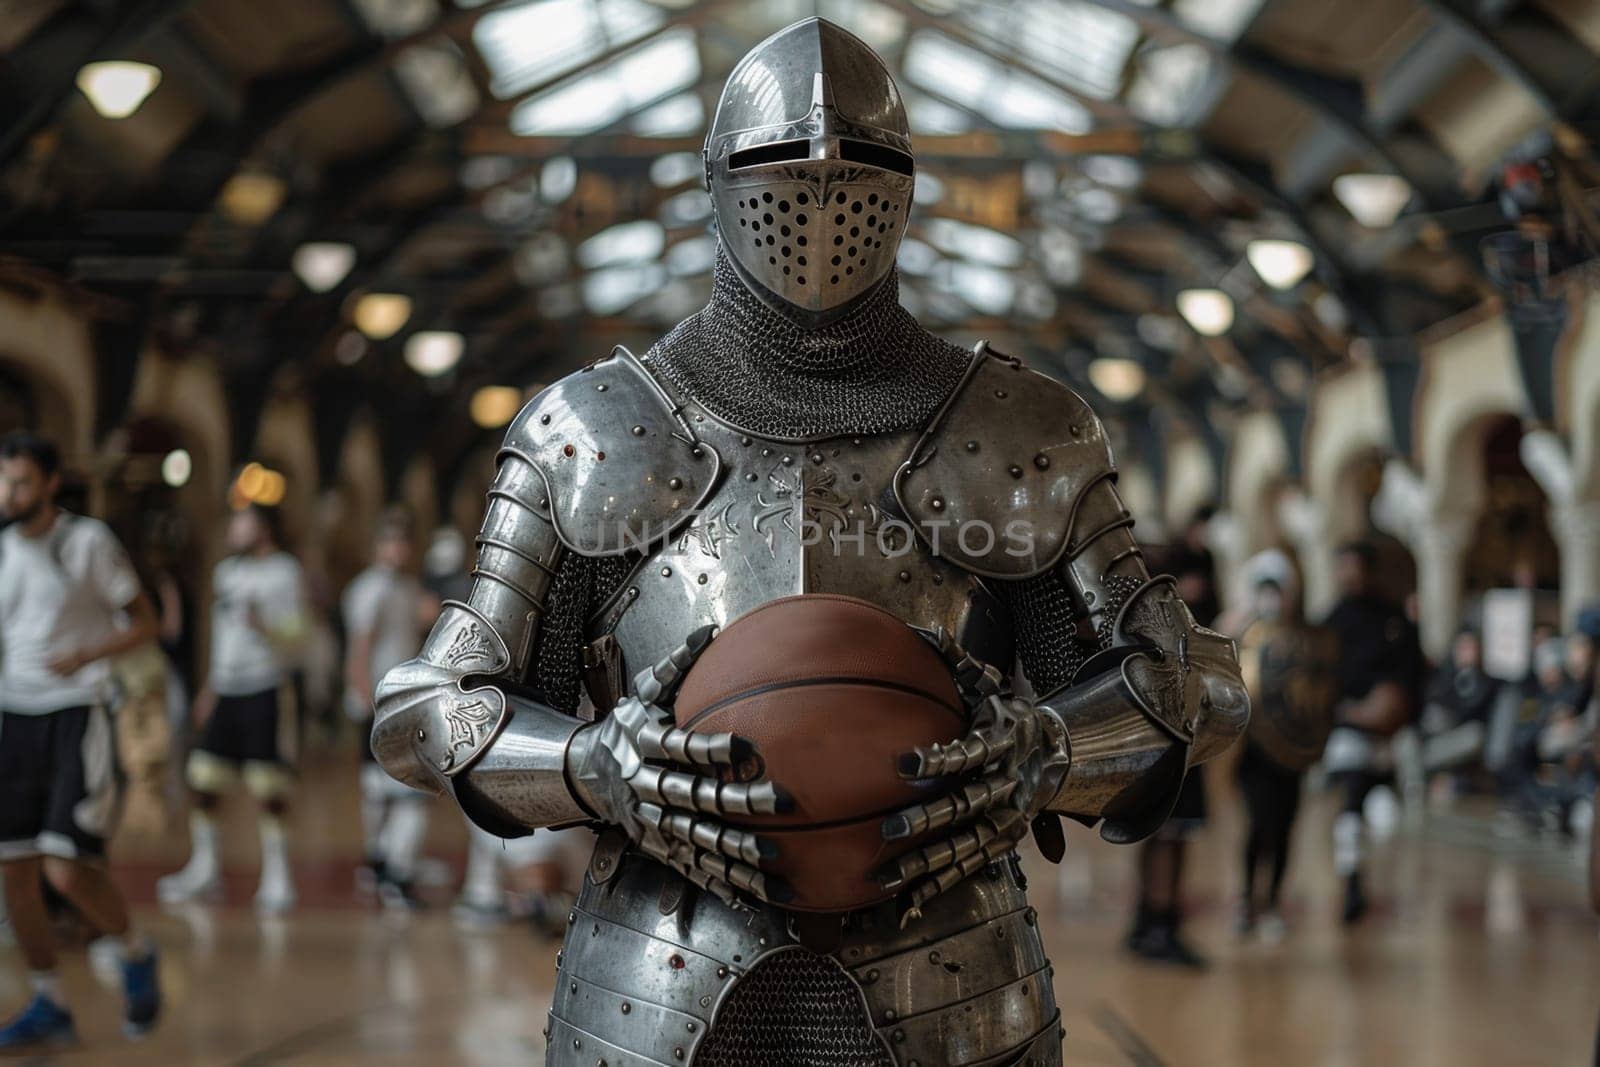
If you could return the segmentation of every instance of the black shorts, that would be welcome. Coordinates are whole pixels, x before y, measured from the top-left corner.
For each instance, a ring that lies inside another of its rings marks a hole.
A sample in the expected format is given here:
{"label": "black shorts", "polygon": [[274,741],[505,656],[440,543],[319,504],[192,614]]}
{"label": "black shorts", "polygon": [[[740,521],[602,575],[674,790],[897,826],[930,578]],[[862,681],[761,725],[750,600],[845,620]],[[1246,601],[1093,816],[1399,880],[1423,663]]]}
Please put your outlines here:
{"label": "black shorts", "polygon": [[71,859],[103,859],[106,842],[120,812],[122,777],[118,762],[111,716],[101,707],[74,707],[40,715],[0,713],[0,861],[48,855]]}
{"label": "black shorts", "polygon": [[276,764],[291,768],[296,765],[298,752],[298,723],[295,711],[296,703],[287,688],[276,688],[241,696],[219,696],[212,714],[204,724],[194,749],[216,759],[235,764],[258,763]]}

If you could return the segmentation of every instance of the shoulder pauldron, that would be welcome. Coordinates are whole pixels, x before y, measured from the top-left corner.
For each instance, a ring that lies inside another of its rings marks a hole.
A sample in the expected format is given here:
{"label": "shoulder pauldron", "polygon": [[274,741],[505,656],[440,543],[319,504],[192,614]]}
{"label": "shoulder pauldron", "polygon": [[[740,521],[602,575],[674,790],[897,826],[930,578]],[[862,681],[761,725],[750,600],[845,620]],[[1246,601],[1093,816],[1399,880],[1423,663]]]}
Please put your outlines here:
{"label": "shoulder pauldron", "polygon": [[540,473],[548,495],[534,503],[536,512],[547,516],[563,545],[582,556],[603,556],[644,549],[663,541],[689,522],[716,485],[722,462],[716,451],[696,437],[670,396],[630,352],[619,346],[608,356],[548,387],[525,406],[509,429],[501,455],[519,457]]}
{"label": "shoulder pauldron", "polygon": [[965,379],[937,414],[895,477],[895,495],[904,514],[930,549],[967,570],[986,577],[1018,580],[1047,571],[1091,532],[1074,530],[1076,508],[1089,486],[1116,473],[1101,422],[1081,397],[1059,382],[1024,368],[1020,362],[981,346]]}

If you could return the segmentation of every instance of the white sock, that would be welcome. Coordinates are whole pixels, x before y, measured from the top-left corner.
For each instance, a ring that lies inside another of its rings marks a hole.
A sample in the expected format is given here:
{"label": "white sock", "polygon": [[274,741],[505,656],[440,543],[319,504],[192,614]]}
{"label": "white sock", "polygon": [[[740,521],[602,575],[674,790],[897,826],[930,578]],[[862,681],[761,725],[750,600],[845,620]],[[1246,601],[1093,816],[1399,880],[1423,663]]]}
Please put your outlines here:
{"label": "white sock", "polygon": [[191,858],[188,865],[204,875],[204,880],[214,879],[218,873],[218,831],[215,819],[207,812],[196,809],[190,814],[191,846]]}
{"label": "white sock", "polygon": [[285,828],[281,819],[272,815],[262,815],[259,825],[262,853],[261,882],[262,887],[287,887],[291,885],[291,880]]}
{"label": "white sock", "polygon": [[424,798],[408,798],[394,801],[385,828],[381,849],[387,875],[396,881],[405,882],[412,877],[426,832],[428,812]]}
{"label": "white sock", "polygon": [[464,879],[461,894],[464,900],[481,907],[494,907],[502,901],[502,888],[500,857],[501,841],[480,828],[469,824],[469,845]]}
{"label": "white sock", "polygon": [[35,995],[42,996],[58,1006],[64,1006],[65,1002],[59,975],[54,969],[46,971],[28,971],[28,977],[29,985]]}
{"label": "white sock", "polygon": [[1353,812],[1341,812],[1333,822],[1333,861],[1336,873],[1342,877],[1358,872],[1363,856],[1363,822],[1361,816]]}
{"label": "white sock", "polygon": [[382,838],[385,826],[385,818],[389,808],[389,798],[385,772],[378,765],[366,765],[361,768],[360,778],[361,810],[364,854],[368,859],[382,854]]}

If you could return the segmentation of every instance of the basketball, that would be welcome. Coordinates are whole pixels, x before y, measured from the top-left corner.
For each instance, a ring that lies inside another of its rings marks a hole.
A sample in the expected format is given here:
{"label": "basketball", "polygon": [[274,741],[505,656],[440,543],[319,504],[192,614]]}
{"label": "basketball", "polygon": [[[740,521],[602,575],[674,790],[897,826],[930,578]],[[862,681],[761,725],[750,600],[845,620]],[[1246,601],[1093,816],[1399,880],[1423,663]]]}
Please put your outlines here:
{"label": "basketball", "polygon": [[802,911],[839,913],[892,897],[870,875],[883,863],[923,843],[917,838],[885,843],[879,831],[883,818],[912,804],[933,799],[951,783],[914,783],[897,775],[897,758],[915,746],[952,741],[966,733],[967,715],[949,667],[934,646],[892,614],[868,602],[841,595],[800,595],[770,602],[739,618],[709,644],[684,680],[674,708],[677,724],[688,730],[737,733],[757,744],[761,773],[794,797],[793,810],[782,814],[732,817],[731,824],[760,831],[778,846],[779,855],[768,867],[791,884],[796,897],[784,906]]}

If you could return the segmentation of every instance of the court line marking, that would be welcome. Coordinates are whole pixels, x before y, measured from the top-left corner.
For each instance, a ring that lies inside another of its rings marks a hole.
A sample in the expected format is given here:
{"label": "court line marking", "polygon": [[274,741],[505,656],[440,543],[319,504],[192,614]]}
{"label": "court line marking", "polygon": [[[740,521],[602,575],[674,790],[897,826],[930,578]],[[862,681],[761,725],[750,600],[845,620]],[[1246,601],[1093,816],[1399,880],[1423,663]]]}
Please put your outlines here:
{"label": "court line marking", "polygon": [[1096,1001],[1091,1015],[1096,1024],[1128,1058],[1133,1067],[1169,1067],[1166,1063],[1111,1004],[1105,1001]]}

